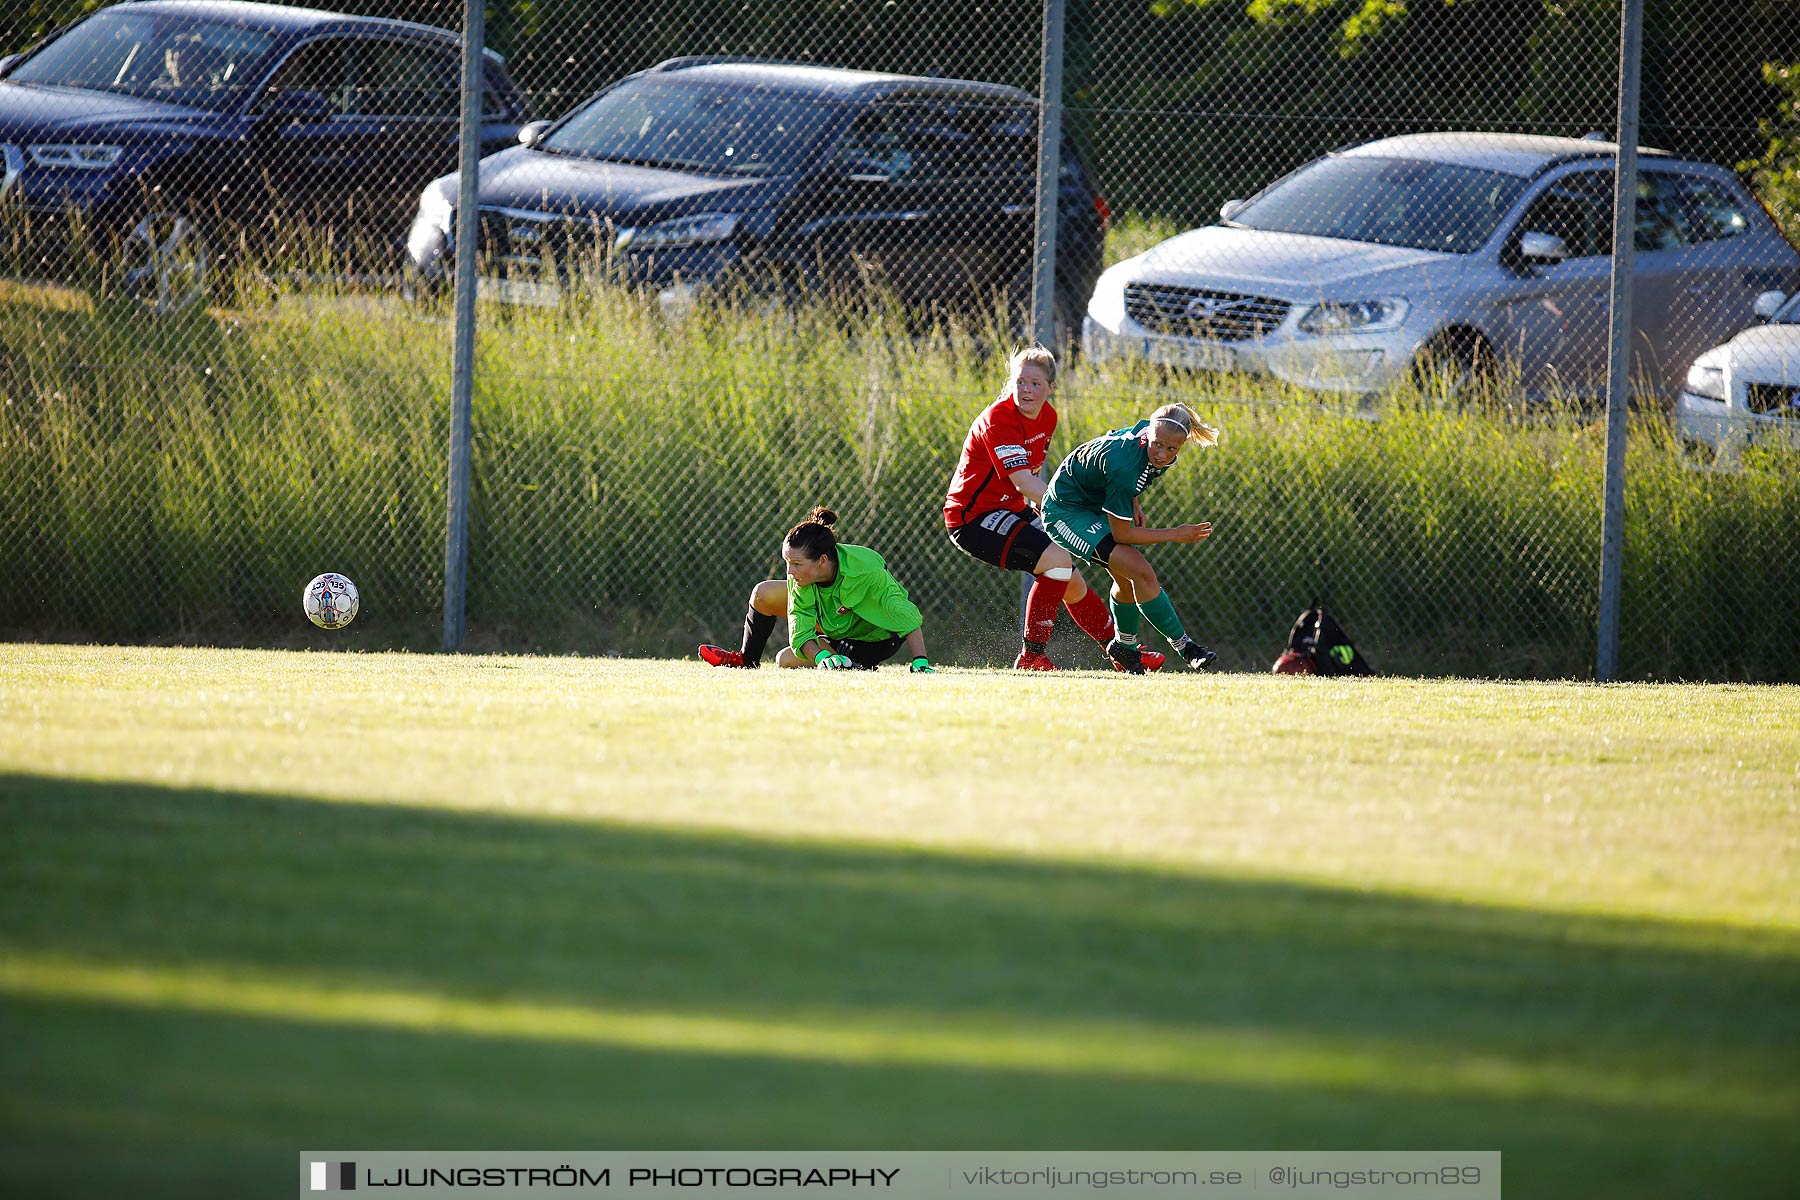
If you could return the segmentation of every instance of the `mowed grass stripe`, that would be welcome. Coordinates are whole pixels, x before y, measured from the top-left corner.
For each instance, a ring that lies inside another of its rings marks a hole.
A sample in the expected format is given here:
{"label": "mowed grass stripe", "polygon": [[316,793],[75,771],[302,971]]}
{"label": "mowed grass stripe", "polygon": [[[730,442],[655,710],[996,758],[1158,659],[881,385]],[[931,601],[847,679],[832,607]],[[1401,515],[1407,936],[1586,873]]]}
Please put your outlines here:
{"label": "mowed grass stripe", "polygon": [[1514,1061],[1420,1043],[1304,1037],[1242,1027],[1208,1031],[1094,1026],[945,1029],[942,1023],[839,1024],[813,1016],[805,1022],[758,1021],[724,1015],[617,1011],[506,1000],[480,1001],[422,992],[323,986],[304,978],[239,978],[223,971],[16,960],[0,963],[0,992],[19,997],[469,1036],[557,1041],[672,1053],[746,1055],[869,1065],[916,1065],[1038,1074],[1136,1077],[1192,1084],[1224,1084],[1273,1088],[1302,1086],[1416,1096],[1453,1095],[1512,1100],[1545,1099],[1624,1109],[1665,1108],[1711,1115],[1800,1120],[1800,1084],[1716,1092],[1704,1081],[1647,1070],[1617,1078],[1555,1062]]}
{"label": "mowed grass stripe", "polygon": [[721,672],[686,662],[0,646],[0,771],[739,831],[752,835],[916,845],[971,852],[1183,867],[1561,910],[1800,930],[1800,687],[1607,686],[1443,680],[1310,681],[1239,675],[1208,678],[953,671],[932,679],[891,672],[840,679],[807,672]]}

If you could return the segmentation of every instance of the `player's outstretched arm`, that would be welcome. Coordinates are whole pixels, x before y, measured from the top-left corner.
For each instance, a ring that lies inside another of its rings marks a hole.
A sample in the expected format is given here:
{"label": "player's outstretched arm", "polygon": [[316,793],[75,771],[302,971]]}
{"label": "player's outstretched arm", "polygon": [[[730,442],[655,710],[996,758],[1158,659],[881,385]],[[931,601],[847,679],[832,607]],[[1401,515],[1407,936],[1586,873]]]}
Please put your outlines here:
{"label": "player's outstretched arm", "polygon": [[1198,542],[1211,534],[1211,523],[1186,524],[1168,528],[1141,527],[1126,519],[1107,513],[1109,528],[1114,541],[1122,545],[1139,545]]}

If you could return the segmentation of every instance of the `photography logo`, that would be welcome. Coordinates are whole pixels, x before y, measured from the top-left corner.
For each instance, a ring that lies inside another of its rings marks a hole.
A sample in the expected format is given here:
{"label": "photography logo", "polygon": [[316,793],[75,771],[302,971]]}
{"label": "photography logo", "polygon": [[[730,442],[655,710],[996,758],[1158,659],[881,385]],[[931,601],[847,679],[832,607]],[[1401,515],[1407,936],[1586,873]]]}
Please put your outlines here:
{"label": "photography logo", "polygon": [[356,1164],[352,1162],[310,1162],[310,1191],[347,1191],[356,1189]]}

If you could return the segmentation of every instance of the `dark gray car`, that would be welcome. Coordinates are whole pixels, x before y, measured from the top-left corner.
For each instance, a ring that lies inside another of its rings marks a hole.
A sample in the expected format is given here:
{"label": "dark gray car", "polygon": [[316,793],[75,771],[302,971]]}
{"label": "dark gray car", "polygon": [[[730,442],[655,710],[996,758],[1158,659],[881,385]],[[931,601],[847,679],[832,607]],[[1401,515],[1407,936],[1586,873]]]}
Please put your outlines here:
{"label": "dark gray car", "polygon": [[[663,293],[668,302],[733,281],[799,280],[809,286],[856,285],[872,275],[909,306],[984,306],[999,298],[1029,297],[1034,233],[1037,108],[1028,94],[1002,85],[740,59],[682,58],[625,78],[551,125],[527,128],[524,143],[488,157],[479,165],[479,256],[504,297],[547,301],[595,269]],[[1106,208],[1070,144],[1064,143],[1059,191],[1058,299],[1074,317],[1099,273]],[[451,275],[457,176],[450,174],[425,188],[409,240],[410,269],[425,286]]]}

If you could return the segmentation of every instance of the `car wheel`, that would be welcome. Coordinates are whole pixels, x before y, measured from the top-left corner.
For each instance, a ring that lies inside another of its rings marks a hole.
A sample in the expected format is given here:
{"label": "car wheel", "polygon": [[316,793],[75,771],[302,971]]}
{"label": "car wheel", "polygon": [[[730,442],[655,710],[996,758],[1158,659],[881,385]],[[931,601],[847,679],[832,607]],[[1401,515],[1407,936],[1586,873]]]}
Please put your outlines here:
{"label": "car wheel", "polygon": [[1489,343],[1476,332],[1463,330],[1437,334],[1418,354],[1413,363],[1413,381],[1420,391],[1429,396],[1441,396],[1457,407],[1494,396],[1501,376],[1500,365]]}
{"label": "car wheel", "polygon": [[1698,466],[1709,467],[1717,465],[1720,459],[1719,448],[1715,445],[1699,442],[1684,440],[1682,444],[1683,456]]}
{"label": "car wheel", "polygon": [[400,278],[399,293],[403,301],[414,306],[426,306],[441,300],[446,290],[440,282],[426,277],[408,260],[403,266]]}
{"label": "car wheel", "polygon": [[816,290],[816,285],[808,281],[802,272],[782,264],[752,260],[716,278],[705,289],[719,302],[744,313],[771,320],[786,310],[795,306]]}
{"label": "car wheel", "polygon": [[203,231],[191,217],[161,210],[141,217],[119,242],[117,263],[109,291],[157,315],[176,314],[204,301],[213,260]]}
{"label": "car wheel", "polygon": [[1729,465],[1730,460],[1723,456],[1718,445],[1682,437],[1678,441],[1678,463],[1689,470],[1713,471]]}

